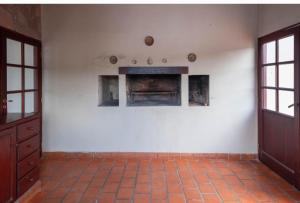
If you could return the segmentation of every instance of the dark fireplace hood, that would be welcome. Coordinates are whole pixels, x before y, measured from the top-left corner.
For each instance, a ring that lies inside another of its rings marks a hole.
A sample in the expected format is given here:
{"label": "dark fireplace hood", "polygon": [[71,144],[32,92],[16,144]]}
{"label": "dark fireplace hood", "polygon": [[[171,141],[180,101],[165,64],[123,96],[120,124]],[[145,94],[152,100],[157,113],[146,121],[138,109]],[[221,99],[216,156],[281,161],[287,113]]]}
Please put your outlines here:
{"label": "dark fireplace hood", "polygon": [[166,74],[171,75],[176,74],[174,75],[183,74],[188,74],[188,67],[184,66],[173,66],[171,67],[119,67],[119,74],[127,74],[140,75],[145,75],[150,74],[148,75],[153,75],[157,74],[162,75]]}

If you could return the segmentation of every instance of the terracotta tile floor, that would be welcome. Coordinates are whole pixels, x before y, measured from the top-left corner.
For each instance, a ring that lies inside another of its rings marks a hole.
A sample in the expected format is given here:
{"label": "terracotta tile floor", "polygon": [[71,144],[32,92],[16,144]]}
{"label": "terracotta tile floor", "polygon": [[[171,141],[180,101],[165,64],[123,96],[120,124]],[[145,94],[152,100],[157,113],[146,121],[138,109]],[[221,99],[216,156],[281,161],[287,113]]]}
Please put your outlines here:
{"label": "terracotta tile floor", "polygon": [[157,159],[153,160],[99,159],[95,160],[83,159],[76,159],[54,160],[42,160],[41,169],[42,192],[32,199],[31,203],[53,203],[57,202],[72,203],[80,202],[85,203],[108,203],[112,202],[121,203],[129,202],[140,203],[162,203],[167,202],[172,203],[227,202],[225,203],[244,202],[300,202],[300,192],[272,172],[262,164],[257,161],[232,161],[212,159],[186,160],[167,160]]}

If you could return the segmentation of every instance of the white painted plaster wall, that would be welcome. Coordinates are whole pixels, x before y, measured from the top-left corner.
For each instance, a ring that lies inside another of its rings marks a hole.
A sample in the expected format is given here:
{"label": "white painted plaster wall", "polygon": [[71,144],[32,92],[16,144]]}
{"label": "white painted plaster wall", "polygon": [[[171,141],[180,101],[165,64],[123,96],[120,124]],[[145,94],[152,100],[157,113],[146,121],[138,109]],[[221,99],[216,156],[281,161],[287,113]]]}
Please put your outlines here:
{"label": "white painted plaster wall", "polygon": [[[43,151],[65,151],[162,152],[167,152],[256,153],[257,147],[255,62],[255,49],[257,34],[257,6],[253,5],[155,5],[65,6],[45,5],[42,10],[43,67]],[[182,106],[172,107],[126,107],[125,76],[120,75],[120,107],[98,107],[98,75],[118,74],[118,66],[131,66],[131,59],[136,59],[141,66],[145,66],[147,57],[152,57],[156,66],[189,65],[189,74],[210,74],[210,107],[188,107],[188,75],[182,75]],[[153,35],[156,41],[152,47],[145,46],[143,40],[146,35]],[[190,52],[195,52],[199,59],[194,63],[189,63],[185,56]],[[112,54],[119,56],[119,62],[115,66],[109,63],[108,56]],[[167,64],[160,63],[163,57],[169,59]]]}
{"label": "white painted plaster wall", "polygon": [[259,5],[259,12],[258,23],[259,27],[258,30],[259,36],[263,36],[265,35],[286,27],[290,26],[297,23],[300,23],[300,5],[293,5],[289,4],[291,5]]}

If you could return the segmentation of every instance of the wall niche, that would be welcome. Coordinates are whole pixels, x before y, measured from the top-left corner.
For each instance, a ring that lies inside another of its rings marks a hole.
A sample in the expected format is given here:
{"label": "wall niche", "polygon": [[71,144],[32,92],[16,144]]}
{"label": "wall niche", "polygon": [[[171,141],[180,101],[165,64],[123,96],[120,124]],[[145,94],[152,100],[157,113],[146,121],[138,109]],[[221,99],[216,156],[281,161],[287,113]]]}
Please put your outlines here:
{"label": "wall niche", "polygon": [[99,106],[119,106],[119,77],[116,75],[101,75],[103,76],[99,76],[98,81],[99,79]]}
{"label": "wall niche", "polygon": [[209,104],[209,75],[190,75],[189,78],[189,105],[192,106],[208,106]]}

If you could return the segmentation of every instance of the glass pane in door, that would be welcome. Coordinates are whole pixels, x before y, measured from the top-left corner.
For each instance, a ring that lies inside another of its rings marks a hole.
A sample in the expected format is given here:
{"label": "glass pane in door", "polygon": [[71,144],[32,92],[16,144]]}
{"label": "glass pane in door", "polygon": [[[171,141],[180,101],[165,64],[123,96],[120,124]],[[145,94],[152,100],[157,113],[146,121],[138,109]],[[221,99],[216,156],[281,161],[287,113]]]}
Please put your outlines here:
{"label": "glass pane in door", "polygon": [[275,87],[276,85],[276,73],[275,66],[266,66],[264,67],[263,68],[263,85],[266,86],[271,87]]}
{"label": "glass pane in door", "polygon": [[21,64],[21,42],[9,39],[7,39],[7,63],[12,64],[22,65]]}
{"label": "glass pane in door", "polygon": [[270,63],[275,63],[276,49],[276,45],[275,41],[270,41],[272,42],[269,42],[263,45],[263,64]]}
{"label": "glass pane in door", "polygon": [[31,113],[35,112],[35,94],[37,93],[33,92],[26,92],[25,95],[25,113]]}
{"label": "glass pane in door", "polygon": [[25,64],[27,66],[36,66],[36,47],[33,46],[28,44],[25,44],[24,47]]}
{"label": "glass pane in door", "polygon": [[21,93],[16,93],[14,94],[7,94],[7,113],[20,113],[22,112],[21,101],[22,100],[21,97]]}
{"label": "glass pane in door", "polygon": [[290,37],[283,38],[278,41],[278,49],[279,47],[278,54],[279,54],[278,56],[279,62],[289,61],[293,61],[294,59],[294,36],[288,36]]}
{"label": "glass pane in door", "polygon": [[263,98],[264,102],[262,103],[264,103],[263,108],[269,110],[276,111],[276,90],[270,89],[263,89]]}
{"label": "glass pane in door", "polygon": [[279,65],[279,87],[284,88],[294,88],[294,64],[286,64],[282,65]]}
{"label": "glass pane in door", "polygon": [[294,91],[291,91],[279,90],[279,112],[285,114],[292,116],[294,116],[294,105],[293,107],[294,101]]}
{"label": "glass pane in door", "polygon": [[21,90],[22,86],[22,80],[21,78],[22,72],[21,68],[13,67],[7,67],[7,91],[20,90]]}
{"label": "glass pane in door", "polygon": [[35,89],[36,87],[35,83],[36,85],[36,70],[31,68],[25,68],[25,88],[26,90],[31,89]]}

